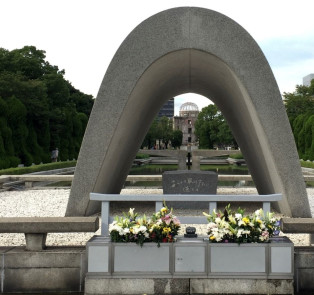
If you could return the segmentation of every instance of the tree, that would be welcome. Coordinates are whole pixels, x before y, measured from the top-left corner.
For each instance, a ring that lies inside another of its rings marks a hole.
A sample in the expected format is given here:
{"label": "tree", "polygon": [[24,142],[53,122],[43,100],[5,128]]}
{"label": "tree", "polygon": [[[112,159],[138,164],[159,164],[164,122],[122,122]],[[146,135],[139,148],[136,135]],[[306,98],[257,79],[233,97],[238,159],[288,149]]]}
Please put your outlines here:
{"label": "tree", "polygon": [[236,146],[237,145],[228,125],[223,116],[219,110],[216,105],[209,105],[201,110],[195,123],[195,133],[199,139],[199,144],[200,148],[208,149],[212,149],[216,146],[223,147],[231,145]]}
{"label": "tree", "polygon": [[166,150],[168,147],[169,141],[171,141],[173,129],[172,124],[172,120],[171,120],[165,116],[164,116],[158,120],[157,129],[156,133],[157,131],[156,137],[159,141],[159,147],[161,147],[161,140],[165,145]]}
{"label": "tree", "polygon": [[308,159],[312,161],[314,160],[314,114],[310,116],[309,116],[305,122],[304,127],[305,146],[304,159]]}
{"label": "tree", "polygon": [[93,95],[88,95],[83,93],[77,89],[75,89],[67,80],[69,90],[70,92],[70,102],[74,103],[76,107],[77,112],[82,113],[89,117],[91,111],[93,106],[94,100],[92,96]]}
{"label": "tree", "polygon": [[174,148],[177,148],[181,146],[183,137],[183,134],[181,130],[175,130],[172,132],[172,136],[171,143]]}
{"label": "tree", "polygon": [[142,148],[144,147],[153,148],[155,145],[156,141],[159,141],[159,148],[161,147],[161,143],[165,144],[164,145],[167,150],[170,141],[173,147],[177,147],[181,145],[182,141],[182,132],[177,130],[173,131],[173,124],[172,119],[170,119],[165,116],[164,116],[161,118],[156,117],[151,125],[149,130],[146,135],[141,146]]}
{"label": "tree", "polygon": [[314,160],[314,93],[314,80],[312,80],[310,86],[298,85],[296,87],[296,91],[292,93],[284,93],[284,101],[287,113],[293,133],[298,151],[299,157],[305,160]]}
{"label": "tree", "polygon": [[292,93],[288,93],[284,92],[283,97],[284,95],[284,101],[286,110],[289,120],[291,124],[292,125],[297,116],[308,113],[313,114],[314,112],[314,80],[312,80],[310,86],[298,85],[296,87],[296,91]]}
{"label": "tree", "polygon": [[157,130],[158,120],[159,119],[155,118],[148,131],[145,137],[141,146],[143,149],[143,147],[147,147],[150,149],[154,147],[157,139]]}
{"label": "tree", "polygon": [[78,154],[87,123],[93,104],[93,96],[85,94],[75,88],[64,77],[65,72],[56,66],[50,65],[46,58],[45,51],[39,50],[33,46],[26,46],[21,49],[9,51],[0,47],[0,169],[15,166],[20,162],[26,165],[50,161],[50,153],[52,149],[59,148],[61,159],[76,158]]}
{"label": "tree", "polygon": [[13,63],[10,64],[12,72],[21,72],[23,76],[24,76],[31,80],[40,78],[44,75],[45,71],[45,67],[48,65],[45,61],[45,51],[37,50],[35,46],[25,46],[21,49],[16,49],[10,52]]}

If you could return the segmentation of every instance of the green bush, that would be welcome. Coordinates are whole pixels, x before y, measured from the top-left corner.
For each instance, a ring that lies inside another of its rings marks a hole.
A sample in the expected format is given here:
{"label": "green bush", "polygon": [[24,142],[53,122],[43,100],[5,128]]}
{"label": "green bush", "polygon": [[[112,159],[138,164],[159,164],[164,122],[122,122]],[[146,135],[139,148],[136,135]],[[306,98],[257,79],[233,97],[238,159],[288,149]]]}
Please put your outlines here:
{"label": "green bush", "polygon": [[301,160],[300,162],[301,166],[306,168],[310,168],[314,169],[314,162],[306,161]]}
{"label": "green bush", "polygon": [[58,162],[43,164],[30,166],[28,167],[21,167],[4,169],[0,170],[0,175],[19,175],[23,174],[36,172],[63,168],[74,167],[76,166],[76,161],[67,161],[63,162]]}
{"label": "green bush", "polygon": [[136,159],[148,159],[149,157],[149,155],[147,154],[138,153],[136,156]]}
{"label": "green bush", "polygon": [[244,159],[243,155],[241,154],[243,153],[239,153],[235,154],[230,154],[229,157],[233,159]]}

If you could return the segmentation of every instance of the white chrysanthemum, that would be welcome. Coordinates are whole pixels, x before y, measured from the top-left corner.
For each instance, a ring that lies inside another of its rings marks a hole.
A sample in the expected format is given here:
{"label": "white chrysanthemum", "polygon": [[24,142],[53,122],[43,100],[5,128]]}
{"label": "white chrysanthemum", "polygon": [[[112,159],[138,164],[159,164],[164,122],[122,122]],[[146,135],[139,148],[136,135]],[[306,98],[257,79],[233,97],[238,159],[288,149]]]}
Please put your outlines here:
{"label": "white chrysanthemum", "polygon": [[119,231],[117,232],[123,231],[122,227],[115,223],[116,224],[112,223],[114,224],[110,224],[109,227],[109,232],[114,231]]}
{"label": "white chrysanthemum", "polygon": [[130,229],[128,228],[124,228],[123,231],[124,234],[126,234],[130,233]]}
{"label": "white chrysanthemum", "polygon": [[238,221],[238,226],[245,225],[245,223],[241,220]]}
{"label": "white chrysanthemum", "polygon": [[217,228],[217,224],[213,222],[209,222],[207,226],[208,229]]}
{"label": "white chrysanthemum", "polygon": [[144,226],[137,226],[133,227],[133,232],[134,234],[145,233],[147,230],[148,229]]}
{"label": "white chrysanthemum", "polygon": [[221,241],[223,235],[218,231],[216,231],[212,233],[212,236],[216,238],[214,239],[218,242]]}
{"label": "white chrysanthemum", "polygon": [[242,214],[238,213],[237,213],[235,214],[235,218],[239,219],[238,220],[242,219]]}
{"label": "white chrysanthemum", "polygon": [[239,239],[241,237],[243,233],[243,229],[239,229],[236,235]]}
{"label": "white chrysanthemum", "polygon": [[228,228],[224,228],[222,231],[223,235],[230,234],[231,234],[230,230]]}
{"label": "white chrysanthemum", "polygon": [[139,229],[140,232],[145,233],[147,231],[147,227],[145,226],[140,226]]}
{"label": "white chrysanthemum", "polygon": [[219,231],[218,227],[214,227],[210,229],[212,230],[210,231],[215,232],[219,232]]}
{"label": "white chrysanthemum", "polygon": [[139,231],[139,226],[134,226],[133,229],[133,234],[137,234],[141,231]]}
{"label": "white chrysanthemum", "polygon": [[264,215],[263,212],[263,210],[261,209],[257,210],[256,209],[255,214],[256,216],[260,217]]}

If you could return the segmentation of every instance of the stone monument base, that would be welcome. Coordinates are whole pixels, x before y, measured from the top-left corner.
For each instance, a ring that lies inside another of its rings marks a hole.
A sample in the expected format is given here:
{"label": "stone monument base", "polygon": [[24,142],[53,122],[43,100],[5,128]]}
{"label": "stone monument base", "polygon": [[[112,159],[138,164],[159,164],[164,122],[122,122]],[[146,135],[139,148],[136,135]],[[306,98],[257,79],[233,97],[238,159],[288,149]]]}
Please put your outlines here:
{"label": "stone monument base", "polygon": [[190,239],[179,237],[175,243],[161,243],[159,248],[156,243],[146,243],[141,247],[133,243],[112,243],[108,237],[94,236],[87,244],[88,270],[85,281],[85,295],[120,294],[262,294],[293,294],[293,243],[285,237],[272,238],[270,243],[256,243],[239,245],[235,243],[210,243],[201,237]]}
{"label": "stone monument base", "polygon": [[87,276],[85,282],[85,295],[130,294],[184,294],[251,294],[258,294],[260,295],[265,294],[272,295],[279,294],[284,295],[293,294],[293,280],[255,279],[207,279],[192,278],[188,279],[184,278],[117,278],[92,277]]}

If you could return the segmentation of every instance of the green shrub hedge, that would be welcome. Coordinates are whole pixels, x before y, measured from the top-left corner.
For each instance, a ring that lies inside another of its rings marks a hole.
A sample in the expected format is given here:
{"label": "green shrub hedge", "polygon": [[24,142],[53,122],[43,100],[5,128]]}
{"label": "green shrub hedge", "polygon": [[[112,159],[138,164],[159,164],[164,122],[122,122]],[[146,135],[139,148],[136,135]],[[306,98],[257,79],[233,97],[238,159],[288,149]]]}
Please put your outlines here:
{"label": "green shrub hedge", "polygon": [[149,155],[147,154],[138,153],[136,156],[136,159],[145,159],[149,158]]}
{"label": "green shrub hedge", "polygon": [[243,159],[244,158],[242,154],[243,153],[239,153],[235,154],[230,154],[229,157],[235,159]]}
{"label": "green shrub hedge", "polygon": [[301,166],[306,168],[310,168],[314,169],[314,162],[306,161],[301,160],[300,162]]}
{"label": "green shrub hedge", "polygon": [[63,168],[74,167],[76,166],[76,161],[66,161],[62,162],[56,162],[44,164],[36,165],[25,167],[20,167],[4,169],[0,170],[0,175],[19,175],[23,174],[36,172]]}

